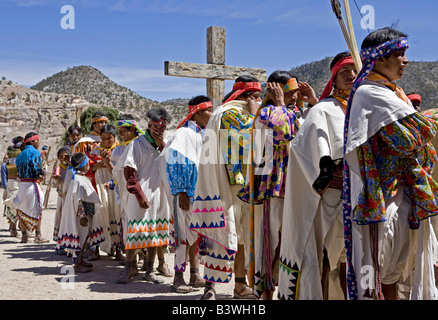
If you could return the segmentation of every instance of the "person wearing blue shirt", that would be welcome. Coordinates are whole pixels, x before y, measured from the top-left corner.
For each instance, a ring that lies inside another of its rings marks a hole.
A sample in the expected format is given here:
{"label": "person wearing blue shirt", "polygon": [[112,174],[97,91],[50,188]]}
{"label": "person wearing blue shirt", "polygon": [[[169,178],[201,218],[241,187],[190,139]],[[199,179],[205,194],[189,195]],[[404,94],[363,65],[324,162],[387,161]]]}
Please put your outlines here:
{"label": "person wearing blue shirt", "polygon": [[17,210],[18,215],[20,219],[20,227],[23,233],[21,242],[26,243],[28,239],[28,232],[36,231],[35,243],[44,243],[49,241],[41,237],[41,227],[42,205],[44,201],[44,195],[39,185],[40,178],[44,177],[44,172],[42,168],[42,161],[40,152],[38,150],[40,142],[38,134],[30,131],[25,137],[24,142],[26,146],[16,159],[16,164],[18,171],[18,176],[20,180],[18,192],[13,201],[13,205]]}

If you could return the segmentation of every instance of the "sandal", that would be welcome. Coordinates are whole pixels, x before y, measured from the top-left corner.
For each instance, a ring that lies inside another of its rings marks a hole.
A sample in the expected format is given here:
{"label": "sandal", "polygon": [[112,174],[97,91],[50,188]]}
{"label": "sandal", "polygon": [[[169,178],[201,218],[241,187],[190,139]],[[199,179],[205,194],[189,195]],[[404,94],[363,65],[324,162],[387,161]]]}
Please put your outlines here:
{"label": "sandal", "polygon": [[[238,292],[235,288],[234,291],[234,299],[245,299],[254,300],[258,298],[253,294],[251,289],[245,284],[246,285],[243,285],[241,290],[239,291]],[[244,291],[248,289],[250,289],[251,292],[249,293],[243,294]]]}
{"label": "sandal", "polygon": [[92,268],[85,265],[86,264],[81,264],[79,265],[74,267],[75,272],[82,273],[87,273],[92,271]]}
{"label": "sandal", "polygon": [[164,283],[164,280],[159,278],[158,276],[152,273],[146,273],[144,277],[144,280],[152,282],[155,284],[160,284]]}
{"label": "sandal", "polygon": [[157,270],[158,274],[159,274],[165,277],[173,277],[173,274],[171,274],[169,269],[168,268],[167,264],[163,261],[161,261],[160,260],[159,265],[156,270]]}
{"label": "sandal", "polygon": [[177,293],[181,293],[184,294],[189,293],[193,291],[193,287],[190,287],[192,286],[186,284],[183,278],[181,278],[174,282],[172,286],[171,286],[173,291]]}
{"label": "sandal", "polygon": [[34,242],[35,243],[41,243],[39,244],[44,243],[48,243],[49,241],[48,239],[42,238],[40,235],[39,237],[35,237]]}
{"label": "sandal", "polygon": [[210,287],[211,288],[205,288],[203,296],[199,299],[202,300],[216,300],[216,293],[215,289]]}
{"label": "sandal", "polygon": [[205,287],[206,283],[206,280],[202,278],[199,274],[200,273],[191,273],[190,278],[190,280],[189,285],[195,288],[204,287]]}

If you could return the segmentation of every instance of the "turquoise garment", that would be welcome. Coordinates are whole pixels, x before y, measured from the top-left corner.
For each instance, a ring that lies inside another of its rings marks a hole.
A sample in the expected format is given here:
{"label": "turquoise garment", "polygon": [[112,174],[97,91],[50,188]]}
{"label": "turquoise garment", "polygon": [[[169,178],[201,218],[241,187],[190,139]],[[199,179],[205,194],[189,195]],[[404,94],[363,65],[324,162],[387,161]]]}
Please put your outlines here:
{"label": "turquoise garment", "polygon": [[42,158],[40,153],[37,149],[30,145],[27,145],[23,151],[18,155],[16,159],[16,163],[18,171],[18,175],[20,179],[38,179],[45,174],[42,168]]}
{"label": "turquoise garment", "polygon": [[181,192],[186,192],[189,197],[193,197],[195,192],[196,185],[198,173],[197,172],[196,164],[174,149],[170,148],[168,156],[169,156],[168,162],[166,166],[166,169],[168,180],[172,195],[176,195]]}

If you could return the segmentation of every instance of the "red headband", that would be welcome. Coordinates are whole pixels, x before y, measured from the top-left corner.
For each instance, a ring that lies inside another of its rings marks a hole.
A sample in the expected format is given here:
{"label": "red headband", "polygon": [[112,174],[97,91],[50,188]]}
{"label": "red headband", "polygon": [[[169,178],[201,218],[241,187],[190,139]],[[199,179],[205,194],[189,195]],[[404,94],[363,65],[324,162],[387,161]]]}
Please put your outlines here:
{"label": "red headband", "polygon": [[234,100],[243,93],[251,91],[255,91],[262,92],[261,82],[235,82],[233,86],[233,91],[235,91],[224,103]]}
{"label": "red headband", "polygon": [[34,136],[27,138],[29,139],[24,140],[24,143],[28,143],[33,141],[35,140],[39,140],[39,136],[38,135],[34,135]]}
{"label": "red headband", "polygon": [[421,104],[422,99],[420,95],[418,94],[411,94],[407,96],[409,100],[414,101],[419,101]]}
{"label": "red headband", "polygon": [[201,110],[204,110],[214,106],[212,104],[210,101],[206,101],[208,102],[204,102],[197,105],[191,106],[189,106],[189,112],[187,116],[184,119],[178,126],[177,129],[184,125],[188,120],[190,120],[193,115],[197,112]]}
{"label": "red headband", "polygon": [[150,120],[149,123],[149,125],[154,124],[158,125],[160,127],[166,127],[167,125],[167,121],[164,119],[157,121]]}
{"label": "red headband", "polygon": [[321,100],[329,96],[331,92],[333,87],[333,83],[337,73],[343,66],[353,64],[354,66],[354,61],[352,57],[350,56],[339,60],[334,66],[331,70],[332,74],[331,78],[327,84],[321,96],[320,95],[320,100]]}

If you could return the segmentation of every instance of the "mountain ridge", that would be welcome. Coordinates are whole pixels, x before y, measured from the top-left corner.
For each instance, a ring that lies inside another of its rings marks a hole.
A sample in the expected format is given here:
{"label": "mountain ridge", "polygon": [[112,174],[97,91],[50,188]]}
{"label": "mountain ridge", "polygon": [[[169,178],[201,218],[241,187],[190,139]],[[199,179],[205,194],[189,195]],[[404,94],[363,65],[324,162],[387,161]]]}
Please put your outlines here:
{"label": "mountain ridge", "polygon": [[[13,137],[32,131],[38,132],[44,139],[43,144],[51,146],[56,150],[60,142],[61,137],[67,127],[73,123],[77,117],[78,110],[85,110],[90,107],[108,107],[117,109],[122,113],[131,113],[141,120],[141,126],[147,126],[146,113],[151,108],[160,106],[165,108],[173,118],[169,128],[169,135],[187,113],[187,104],[190,99],[177,98],[159,102],[143,97],[130,89],[119,85],[110,79],[97,69],[91,66],[77,66],[54,74],[42,80],[29,88],[22,86],[4,78],[0,79],[0,125],[2,132],[0,139],[0,149],[5,150]],[[438,101],[438,61],[411,61],[402,79],[398,83],[407,94],[414,91],[423,97],[422,108],[424,110],[437,107]],[[329,68],[332,57],[326,58],[289,69],[302,81],[308,82],[319,97],[331,75]]]}
{"label": "mountain ridge", "polygon": [[[402,79],[395,82],[408,94],[414,91],[422,96],[422,101],[421,108],[425,110],[438,107],[438,61],[410,61]],[[293,74],[297,76],[299,80],[309,83],[314,90],[317,96],[320,96],[331,76],[330,67],[329,69],[330,63],[333,57],[327,57],[321,60],[310,62],[294,68],[290,70]]]}

